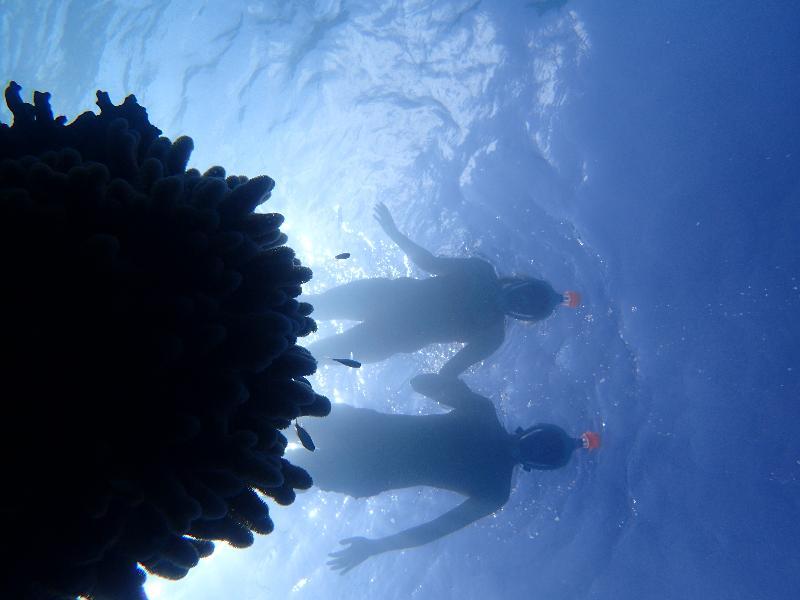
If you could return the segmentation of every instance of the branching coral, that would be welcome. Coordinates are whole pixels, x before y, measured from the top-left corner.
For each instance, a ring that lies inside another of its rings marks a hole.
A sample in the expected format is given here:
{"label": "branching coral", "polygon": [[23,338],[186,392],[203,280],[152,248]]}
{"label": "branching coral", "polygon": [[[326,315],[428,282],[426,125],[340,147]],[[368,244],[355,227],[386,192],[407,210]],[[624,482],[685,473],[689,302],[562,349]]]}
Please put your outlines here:
{"label": "branching coral", "polygon": [[315,329],[310,306],[295,299],[312,274],[285,244],[281,215],[253,212],[269,196],[275,182],[268,177],[225,177],[225,169],[185,170],[193,146],[191,138],[165,139],[132,95],[116,107],[102,91],[97,94],[100,113],[85,112],[67,126],[63,117],[53,118],[48,94],[35,92],[33,106],[20,100],[20,87],[12,81],[4,96],[14,118],[12,127],[0,123],[0,318],[2,353],[2,452],[4,488],[0,503],[3,520],[3,598],[49,598],[142,599],[145,572],[178,579],[213,550],[213,539],[244,547],[274,528],[265,499],[289,505],[296,492],[311,485],[309,474],[282,458],[287,441],[279,431],[300,415],[326,416],[331,404],[304,379],[317,368],[313,357],[295,342]]}

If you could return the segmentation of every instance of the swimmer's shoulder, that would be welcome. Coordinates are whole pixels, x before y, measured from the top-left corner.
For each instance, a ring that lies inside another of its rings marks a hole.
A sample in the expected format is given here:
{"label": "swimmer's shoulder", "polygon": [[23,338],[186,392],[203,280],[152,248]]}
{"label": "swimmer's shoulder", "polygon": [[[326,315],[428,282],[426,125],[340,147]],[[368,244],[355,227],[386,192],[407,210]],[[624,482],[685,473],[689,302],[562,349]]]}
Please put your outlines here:
{"label": "swimmer's shoulder", "polygon": [[471,276],[496,282],[499,278],[493,265],[483,258],[476,256],[459,259],[459,271],[470,274]]}

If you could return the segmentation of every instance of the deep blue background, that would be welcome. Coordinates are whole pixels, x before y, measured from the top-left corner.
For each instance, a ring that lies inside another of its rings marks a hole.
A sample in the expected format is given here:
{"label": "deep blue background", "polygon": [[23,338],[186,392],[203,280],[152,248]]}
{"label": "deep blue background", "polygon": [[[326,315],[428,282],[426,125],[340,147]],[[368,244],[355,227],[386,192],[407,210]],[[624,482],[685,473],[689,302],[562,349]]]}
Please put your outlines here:
{"label": "deep blue background", "polygon": [[626,10],[595,10],[587,18],[595,43],[583,98],[573,112],[575,134],[600,165],[592,186],[581,195],[580,221],[592,229],[592,239],[610,260],[617,293],[646,314],[632,330],[652,392],[652,419],[675,431],[675,436],[642,450],[643,478],[661,479],[662,519],[635,544],[658,546],[663,562],[675,562],[685,543],[687,563],[666,582],[641,577],[643,595],[658,598],[654,583],[685,597],[790,598],[798,582],[798,459],[798,276],[800,208],[800,84],[798,78],[800,13],[795,3],[708,2],[626,3]]}

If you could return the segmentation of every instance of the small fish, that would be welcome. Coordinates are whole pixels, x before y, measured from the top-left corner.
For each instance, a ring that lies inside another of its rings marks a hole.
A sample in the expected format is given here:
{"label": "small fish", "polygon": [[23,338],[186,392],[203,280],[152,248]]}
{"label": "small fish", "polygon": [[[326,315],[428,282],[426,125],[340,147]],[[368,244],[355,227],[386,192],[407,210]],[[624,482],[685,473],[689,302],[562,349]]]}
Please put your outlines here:
{"label": "small fish", "polygon": [[295,421],[296,433],[298,437],[304,448],[308,450],[313,452],[315,449],[315,445],[311,437],[307,431],[300,425]]}
{"label": "small fish", "polygon": [[336,254],[335,259],[343,260],[341,259],[347,259],[352,255],[348,252],[343,252],[345,253]]}
{"label": "small fish", "polygon": [[361,362],[352,359],[340,358],[334,358],[330,359],[352,368],[361,368]]}

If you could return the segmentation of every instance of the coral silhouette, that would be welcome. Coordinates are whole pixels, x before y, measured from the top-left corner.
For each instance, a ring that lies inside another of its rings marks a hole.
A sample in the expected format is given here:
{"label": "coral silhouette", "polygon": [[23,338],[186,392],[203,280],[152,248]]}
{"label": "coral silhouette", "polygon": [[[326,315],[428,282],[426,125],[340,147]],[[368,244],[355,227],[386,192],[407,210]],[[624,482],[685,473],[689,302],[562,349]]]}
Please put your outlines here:
{"label": "coral silhouette", "polygon": [[282,457],[287,441],[281,432],[297,416],[329,414],[329,399],[315,393],[305,376],[315,372],[315,359],[295,342],[315,329],[311,305],[295,300],[312,274],[287,247],[280,214],[253,212],[268,197],[275,183],[268,177],[226,176],[224,168],[214,166],[204,174],[186,167],[193,145],[191,138],[166,139],[148,120],[146,110],[130,95],[117,107],[103,91],[96,94],[100,113],[85,112],[68,126],[64,117],[53,118],[47,93],[34,92],[33,105],[21,101],[20,87],[12,81],[4,93],[14,125],[0,124],[0,294],[3,490],[0,507],[3,520],[2,593],[3,598],[44,598],[143,599],[145,571],[175,580],[182,577],[221,540],[239,548],[253,544],[253,533],[268,534],[274,529],[265,498],[286,506],[312,482],[308,474]]}

